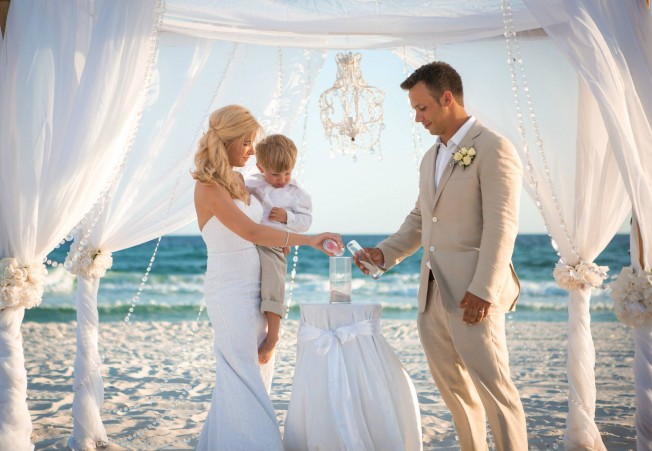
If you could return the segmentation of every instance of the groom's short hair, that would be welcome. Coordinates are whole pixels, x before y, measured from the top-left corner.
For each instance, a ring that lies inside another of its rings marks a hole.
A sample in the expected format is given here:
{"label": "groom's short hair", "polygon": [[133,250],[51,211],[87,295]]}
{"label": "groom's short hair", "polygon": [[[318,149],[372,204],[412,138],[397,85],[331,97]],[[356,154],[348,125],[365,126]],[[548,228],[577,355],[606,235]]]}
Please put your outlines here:
{"label": "groom's short hair", "polygon": [[464,106],[463,95],[463,87],[462,80],[459,74],[453,67],[446,63],[441,61],[436,61],[424,65],[415,70],[410,76],[401,83],[400,87],[405,90],[411,89],[419,82],[423,81],[433,97],[436,99],[444,92],[448,90],[452,93],[459,105]]}

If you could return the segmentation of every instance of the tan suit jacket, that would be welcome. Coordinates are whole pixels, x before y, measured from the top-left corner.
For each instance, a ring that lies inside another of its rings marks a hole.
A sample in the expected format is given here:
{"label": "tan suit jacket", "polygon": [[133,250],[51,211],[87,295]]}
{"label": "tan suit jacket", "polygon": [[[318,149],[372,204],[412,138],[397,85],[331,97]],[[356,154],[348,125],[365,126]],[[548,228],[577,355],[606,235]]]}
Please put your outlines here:
{"label": "tan suit jacket", "polygon": [[518,155],[509,141],[476,122],[463,139],[459,147],[475,148],[476,156],[469,166],[463,167],[451,162],[446,168],[435,192],[435,164],[439,145],[433,146],[423,157],[420,168],[419,196],[414,209],[408,215],[399,230],[378,245],[385,257],[385,265],[388,269],[412,254],[420,247],[424,248],[418,297],[419,313],[425,310],[428,292],[429,262],[444,304],[449,312],[462,311],[458,306],[467,290],[492,304],[492,312],[505,312],[513,309],[521,289],[511,261],[518,226],[518,213],[522,175],[522,168]]}

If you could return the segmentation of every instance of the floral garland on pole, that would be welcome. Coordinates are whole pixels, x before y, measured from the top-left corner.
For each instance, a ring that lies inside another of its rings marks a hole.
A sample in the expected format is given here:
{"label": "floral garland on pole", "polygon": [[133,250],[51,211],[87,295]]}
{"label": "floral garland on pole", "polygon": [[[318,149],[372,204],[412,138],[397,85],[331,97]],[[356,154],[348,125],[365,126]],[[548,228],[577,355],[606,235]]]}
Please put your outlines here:
{"label": "floral garland on pole", "polygon": [[559,260],[553,272],[554,277],[560,287],[570,291],[580,289],[591,287],[596,288],[602,288],[604,280],[608,277],[607,271],[610,269],[606,266],[598,266],[596,263],[580,261],[576,266],[568,265],[561,260]]}
{"label": "floral garland on pole", "polygon": [[646,321],[652,318],[652,271],[636,271],[632,266],[622,267],[621,273],[616,277],[614,282],[610,284],[612,297],[614,300],[614,307],[616,315],[621,322],[632,327],[641,325]]}
{"label": "floral garland on pole", "polygon": [[13,258],[2,258],[0,261],[0,310],[11,307],[23,307],[28,309],[39,305],[42,300],[44,279],[47,274],[47,270],[44,264],[40,263],[34,263],[30,265],[23,265],[19,264],[17,259]]}
{"label": "floral garland on pole", "polygon": [[99,278],[105,276],[107,270],[111,268],[113,262],[111,253],[81,245],[77,243],[73,243],[64,263],[64,267],[69,270],[72,274],[89,277]]}

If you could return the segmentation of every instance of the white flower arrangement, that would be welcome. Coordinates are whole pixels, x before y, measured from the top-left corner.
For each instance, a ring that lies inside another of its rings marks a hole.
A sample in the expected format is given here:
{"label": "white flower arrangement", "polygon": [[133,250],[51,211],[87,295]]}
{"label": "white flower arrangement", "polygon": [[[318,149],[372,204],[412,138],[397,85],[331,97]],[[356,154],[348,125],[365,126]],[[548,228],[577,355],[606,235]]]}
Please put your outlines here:
{"label": "white flower arrangement", "polygon": [[23,265],[19,264],[17,259],[13,258],[4,258],[0,260],[0,309],[11,307],[18,307],[31,308],[39,305],[42,300],[44,279],[47,274],[47,270],[44,264],[40,263],[34,263],[30,265]]}
{"label": "white flower arrangement", "polygon": [[611,289],[611,295],[614,300],[614,307],[616,315],[621,322],[630,326],[635,326],[643,324],[647,319],[652,319],[652,272],[648,271],[637,271],[630,266],[623,268],[620,273],[610,285]]}
{"label": "white flower arrangement", "polygon": [[63,266],[73,274],[96,278],[105,276],[107,270],[111,268],[113,262],[111,253],[84,246],[79,250],[80,244],[76,242],[72,244]]}
{"label": "white flower arrangement", "polygon": [[608,276],[607,272],[610,269],[606,266],[599,266],[595,263],[582,261],[575,266],[567,265],[561,259],[556,265],[553,274],[555,279],[560,287],[570,291],[580,289],[591,287],[597,288],[601,287],[604,281]]}
{"label": "white flower arrangement", "polygon": [[473,147],[468,148],[466,147],[460,147],[457,151],[453,153],[453,161],[457,164],[465,168],[470,165],[475,158],[476,152]]}

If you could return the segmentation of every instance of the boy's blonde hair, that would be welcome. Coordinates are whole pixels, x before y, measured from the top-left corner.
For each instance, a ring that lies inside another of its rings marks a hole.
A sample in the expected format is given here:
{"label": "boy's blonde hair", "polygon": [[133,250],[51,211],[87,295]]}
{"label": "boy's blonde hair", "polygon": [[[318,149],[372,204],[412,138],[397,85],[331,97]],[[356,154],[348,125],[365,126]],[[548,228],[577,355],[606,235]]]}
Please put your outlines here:
{"label": "boy's blonde hair", "polygon": [[285,136],[280,134],[274,134],[262,139],[255,147],[256,155],[256,159],[259,166],[266,171],[282,172],[292,170],[295,165],[297,156],[297,149],[293,141]]}

